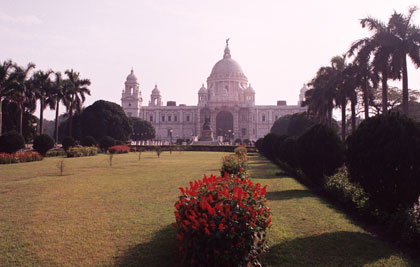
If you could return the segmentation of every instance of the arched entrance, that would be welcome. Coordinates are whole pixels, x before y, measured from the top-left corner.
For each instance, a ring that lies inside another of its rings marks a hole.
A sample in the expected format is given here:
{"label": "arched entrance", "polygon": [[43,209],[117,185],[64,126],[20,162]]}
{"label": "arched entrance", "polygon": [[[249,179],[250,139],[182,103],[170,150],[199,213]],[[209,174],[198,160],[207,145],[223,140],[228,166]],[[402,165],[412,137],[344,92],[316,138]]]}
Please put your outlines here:
{"label": "arched entrance", "polygon": [[222,136],[226,138],[227,139],[231,139],[233,135],[233,114],[227,111],[222,111],[217,114],[216,119],[216,129],[217,136]]}

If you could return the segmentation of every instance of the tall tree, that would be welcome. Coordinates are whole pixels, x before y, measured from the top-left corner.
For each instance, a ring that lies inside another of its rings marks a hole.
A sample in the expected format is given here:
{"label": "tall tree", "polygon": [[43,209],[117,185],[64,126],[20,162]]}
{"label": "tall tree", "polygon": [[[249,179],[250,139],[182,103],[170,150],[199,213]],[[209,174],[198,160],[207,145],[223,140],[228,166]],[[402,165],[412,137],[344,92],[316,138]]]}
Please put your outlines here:
{"label": "tall tree", "polygon": [[56,72],[55,75],[55,79],[53,83],[52,84],[52,101],[55,105],[55,137],[55,141],[56,145],[58,142],[58,138],[59,118],[59,111],[60,103],[64,104],[64,106],[68,107],[67,94],[68,82],[62,78],[61,72]]}
{"label": "tall tree", "polygon": [[69,102],[68,106],[69,118],[69,136],[72,136],[72,127],[73,113],[75,109],[81,111],[82,106],[85,100],[85,94],[90,95],[90,91],[88,87],[91,83],[89,79],[80,79],[80,72],[75,72],[72,68],[71,70],[66,70],[65,73],[68,78],[68,87],[66,93]]}
{"label": "tall tree", "polygon": [[390,65],[392,48],[388,44],[393,37],[389,26],[374,18],[368,17],[360,20],[362,28],[368,27],[369,30],[373,32],[372,36],[355,41],[351,46],[348,53],[352,56],[357,50],[356,60],[364,64],[370,61],[371,56],[373,56],[372,64],[374,73],[380,73],[382,85],[382,112],[387,113],[387,104],[388,80],[390,73]]}
{"label": "tall tree", "polygon": [[2,134],[2,106],[3,98],[7,96],[8,92],[8,83],[10,82],[9,78],[10,70],[13,65],[13,63],[11,60],[7,60],[2,63],[0,61],[0,137]]}
{"label": "tall tree", "polygon": [[312,115],[317,122],[331,126],[332,118],[332,113],[334,106],[334,100],[336,96],[336,90],[335,86],[332,82],[333,71],[331,67],[321,67],[317,72],[316,76],[312,80],[309,84],[308,84],[310,88],[305,94],[306,101],[302,104],[308,106],[308,114]]}
{"label": "tall tree", "polygon": [[31,111],[35,110],[33,99],[35,99],[33,93],[29,89],[31,85],[31,81],[27,78],[31,69],[35,68],[35,63],[28,63],[26,68],[20,66],[14,65],[14,71],[10,75],[10,79],[11,81],[9,85],[10,91],[9,97],[11,101],[16,103],[18,107],[19,111],[19,132],[22,136],[22,126],[24,109],[26,104]]}
{"label": "tall tree", "polygon": [[389,21],[389,26],[391,34],[389,44],[392,50],[391,59],[391,70],[394,75],[394,77],[400,80],[402,77],[402,91],[403,95],[402,104],[402,109],[404,114],[408,115],[408,103],[409,99],[408,92],[407,56],[409,56],[416,67],[420,67],[420,28],[410,23],[411,22],[413,15],[417,10],[417,7],[411,7],[406,16],[400,13],[394,12]]}
{"label": "tall tree", "polygon": [[33,83],[32,85],[35,93],[36,99],[38,99],[40,103],[39,109],[40,111],[40,118],[39,133],[43,135],[43,113],[47,106],[53,107],[54,109],[52,94],[52,86],[50,76],[53,72],[51,69],[45,72],[40,70],[35,72],[32,77]]}

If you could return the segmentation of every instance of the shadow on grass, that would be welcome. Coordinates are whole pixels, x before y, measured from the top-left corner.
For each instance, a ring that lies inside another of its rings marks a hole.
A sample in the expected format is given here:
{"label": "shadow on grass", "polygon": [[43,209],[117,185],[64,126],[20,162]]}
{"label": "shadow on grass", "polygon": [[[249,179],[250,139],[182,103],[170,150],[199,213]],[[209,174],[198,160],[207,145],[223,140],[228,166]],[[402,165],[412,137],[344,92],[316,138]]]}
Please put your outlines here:
{"label": "shadow on grass", "polygon": [[266,195],[265,195],[268,200],[286,200],[298,198],[310,197],[314,197],[313,193],[312,193],[308,190],[301,190],[297,189],[299,190],[287,190],[283,191],[267,192]]}
{"label": "shadow on grass", "polygon": [[366,264],[373,263],[381,259],[386,259],[390,257],[392,253],[391,249],[377,241],[375,238],[368,234],[356,232],[344,232],[325,233],[320,235],[294,239],[294,240],[284,242],[271,248],[263,261],[263,266],[277,266],[281,263],[281,266],[362,266]]}
{"label": "shadow on grass", "polygon": [[122,256],[117,258],[115,265],[120,267],[131,266],[176,266],[177,260],[177,246],[175,230],[172,225],[168,225],[157,232],[155,234],[149,242],[136,245],[127,250]]}

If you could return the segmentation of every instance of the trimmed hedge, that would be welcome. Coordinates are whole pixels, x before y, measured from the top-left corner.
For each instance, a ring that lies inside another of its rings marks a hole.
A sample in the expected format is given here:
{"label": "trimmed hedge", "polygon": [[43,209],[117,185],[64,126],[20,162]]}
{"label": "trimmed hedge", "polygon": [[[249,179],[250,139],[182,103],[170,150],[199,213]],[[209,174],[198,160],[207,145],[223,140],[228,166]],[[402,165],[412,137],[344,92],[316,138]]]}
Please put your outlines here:
{"label": "trimmed hedge", "polygon": [[0,136],[0,152],[4,152],[10,154],[12,154],[25,147],[25,142],[23,138],[18,132],[14,131],[10,131],[3,134],[5,135]]}
{"label": "trimmed hedge", "polygon": [[347,159],[350,176],[351,181],[359,183],[368,194],[373,205],[382,211],[387,213],[391,213],[411,207],[418,202],[420,193],[420,128],[418,124],[404,115],[396,113],[383,114],[367,119],[361,123],[357,130],[347,138]]}
{"label": "trimmed hedge", "polygon": [[49,150],[54,147],[54,141],[50,136],[45,134],[42,134],[35,137],[33,145],[33,149],[39,153],[43,156],[45,156],[48,150]]}

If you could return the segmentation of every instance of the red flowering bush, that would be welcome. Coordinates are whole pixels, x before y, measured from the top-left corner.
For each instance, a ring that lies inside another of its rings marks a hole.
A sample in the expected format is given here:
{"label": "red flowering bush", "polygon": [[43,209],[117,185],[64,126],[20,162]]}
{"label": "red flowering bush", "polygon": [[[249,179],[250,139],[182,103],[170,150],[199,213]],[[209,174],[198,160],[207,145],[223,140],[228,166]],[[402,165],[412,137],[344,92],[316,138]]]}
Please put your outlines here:
{"label": "red flowering bush", "polygon": [[253,184],[249,178],[243,180],[238,178],[233,179],[228,176],[219,177],[213,176],[190,183],[190,187],[180,189],[182,193],[175,205],[176,227],[182,266],[186,265],[195,266],[254,266],[259,264],[258,259],[259,255],[266,250],[266,230],[271,222],[271,211],[266,205],[267,200],[265,198],[266,186],[262,187],[259,183]]}
{"label": "red flowering bush", "polygon": [[0,153],[0,164],[20,163],[26,162],[39,161],[43,159],[43,157],[37,152],[27,152],[23,153],[18,153],[12,154],[4,153]]}
{"label": "red flowering bush", "polygon": [[130,151],[130,147],[125,145],[116,145],[114,146],[108,148],[108,149],[111,154],[115,154],[128,153]]}
{"label": "red flowering bush", "polygon": [[248,166],[246,155],[245,158],[241,157],[236,154],[231,154],[224,156],[222,159],[221,176],[223,176],[227,173],[230,177],[238,177],[244,180],[247,176],[247,172]]}

